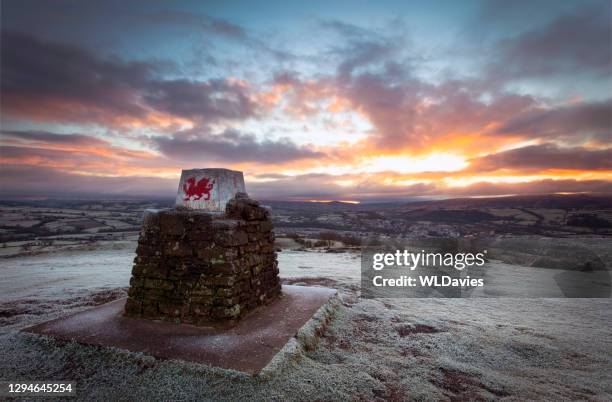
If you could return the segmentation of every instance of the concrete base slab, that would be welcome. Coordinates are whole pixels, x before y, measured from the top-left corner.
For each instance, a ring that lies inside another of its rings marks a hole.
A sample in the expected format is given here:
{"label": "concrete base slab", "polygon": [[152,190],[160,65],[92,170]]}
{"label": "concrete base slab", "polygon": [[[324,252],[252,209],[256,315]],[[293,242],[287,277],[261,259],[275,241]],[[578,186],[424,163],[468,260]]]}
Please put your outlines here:
{"label": "concrete base slab", "polygon": [[306,333],[321,332],[308,324],[314,315],[315,325],[321,326],[328,320],[324,317],[329,311],[337,293],[334,289],[284,285],[280,298],[251,312],[232,327],[225,325],[214,325],[203,327],[176,324],[122,316],[126,299],[120,299],[79,313],[26,328],[26,332],[50,336],[63,340],[73,340],[83,344],[115,347],[135,352],[142,352],[158,358],[184,360],[258,375],[274,358],[274,366],[278,365],[276,355],[290,340],[294,343]]}

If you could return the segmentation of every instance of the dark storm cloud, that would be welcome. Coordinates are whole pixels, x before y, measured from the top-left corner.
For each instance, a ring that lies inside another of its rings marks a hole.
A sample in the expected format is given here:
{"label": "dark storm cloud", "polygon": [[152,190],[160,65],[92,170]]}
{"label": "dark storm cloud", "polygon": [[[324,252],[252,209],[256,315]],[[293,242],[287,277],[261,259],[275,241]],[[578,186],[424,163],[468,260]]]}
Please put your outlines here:
{"label": "dark storm cloud", "polygon": [[158,149],[169,158],[180,161],[208,161],[241,162],[280,163],[296,160],[322,157],[323,155],[306,147],[298,146],[287,139],[258,141],[254,135],[241,133],[235,130],[227,130],[221,134],[215,135],[204,133],[187,132],[178,133],[171,137],[159,137],[151,138]]}
{"label": "dark storm cloud", "polygon": [[498,79],[503,77],[510,78],[540,77],[557,74],[577,74],[592,73],[600,76],[609,76],[612,72],[612,48],[610,44],[611,35],[610,12],[610,2],[602,2],[599,7],[594,6],[579,8],[573,13],[561,15],[546,25],[532,29],[517,36],[504,39],[498,42],[492,54],[496,59],[489,68],[490,74]]}
{"label": "dark storm cloud", "polygon": [[167,67],[167,63],[124,62],[118,59],[103,59],[86,50],[74,46],[40,40],[26,34],[2,31],[1,89],[3,98],[3,113],[25,117],[32,115],[40,119],[70,122],[93,122],[103,124],[112,124],[112,120],[126,116],[135,119],[144,118],[151,110],[201,121],[211,122],[220,119],[240,119],[254,114],[254,106],[245,93],[245,89],[239,85],[220,80],[199,81],[181,80],[163,80],[159,75]]}
{"label": "dark storm cloud", "polygon": [[612,148],[593,150],[581,147],[561,148],[551,143],[524,147],[501,152],[470,160],[470,171],[493,171],[501,169],[524,170],[562,169],[579,170],[612,170]]}
{"label": "dark storm cloud", "polygon": [[612,99],[606,101],[587,103],[582,103],[551,109],[533,109],[510,118],[504,125],[499,128],[498,133],[505,134],[517,134],[527,136],[531,138],[552,137],[569,137],[574,136],[591,137],[603,143],[610,143],[612,139]]}

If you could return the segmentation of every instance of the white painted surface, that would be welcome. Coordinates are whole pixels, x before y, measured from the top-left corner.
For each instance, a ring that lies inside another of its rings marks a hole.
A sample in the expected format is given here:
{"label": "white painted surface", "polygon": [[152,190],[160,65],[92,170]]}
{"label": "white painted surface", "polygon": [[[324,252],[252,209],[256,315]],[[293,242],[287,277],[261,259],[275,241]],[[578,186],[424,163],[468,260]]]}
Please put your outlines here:
{"label": "white painted surface", "polygon": [[242,172],[225,169],[215,168],[208,169],[199,169],[183,170],[179,184],[175,205],[193,209],[203,210],[213,212],[223,212],[228,201],[235,196],[236,192],[246,192],[244,180]]}

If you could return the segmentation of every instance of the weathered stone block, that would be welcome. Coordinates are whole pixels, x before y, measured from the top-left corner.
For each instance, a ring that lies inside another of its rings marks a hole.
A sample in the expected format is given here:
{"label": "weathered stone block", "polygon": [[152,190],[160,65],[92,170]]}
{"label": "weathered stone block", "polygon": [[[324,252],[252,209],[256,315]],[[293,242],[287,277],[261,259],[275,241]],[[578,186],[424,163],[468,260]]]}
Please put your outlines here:
{"label": "weathered stone block", "polygon": [[168,270],[164,268],[163,263],[160,259],[160,263],[143,266],[142,271],[142,276],[148,278],[161,279],[165,279],[168,274]]}
{"label": "weathered stone block", "polygon": [[234,276],[220,276],[216,277],[213,277],[208,280],[212,285],[217,286],[228,287],[232,287],[236,284],[237,280],[238,279]]}
{"label": "weathered stone block", "polygon": [[193,287],[195,288],[191,290],[190,295],[194,297],[208,296],[209,297],[214,295],[215,291],[213,287],[203,287],[205,288],[199,287]]}
{"label": "weathered stone block", "polygon": [[238,266],[235,264],[231,262],[218,262],[216,263],[212,263],[210,267],[209,272],[213,274],[219,274],[232,275],[238,272]]}
{"label": "weathered stone block", "polygon": [[133,288],[140,288],[144,286],[144,277],[140,276],[132,276],[132,278],[130,280],[130,287]]}
{"label": "weathered stone block", "polygon": [[231,297],[235,295],[235,294],[239,294],[239,291],[235,290],[231,288],[218,288],[216,292],[216,296],[218,296],[222,298]]}
{"label": "weathered stone block", "polygon": [[276,255],[273,251],[273,235],[269,212],[245,194],[241,194],[227,203],[225,215],[213,215],[202,211],[186,210],[147,211],[139,240],[125,312],[127,316],[174,320],[200,325],[217,320],[234,320],[260,304],[269,302],[280,294]]}
{"label": "weathered stone block", "polygon": [[165,235],[175,236],[179,236],[183,234],[185,230],[186,219],[190,215],[184,214],[180,214],[175,211],[162,211],[160,214],[160,232]]}
{"label": "weathered stone block", "polygon": [[213,219],[211,214],[202,212],[192,212],[194,228],[198,231],[203,232],[210,232],[212,228],[212,223]]}
{"label": "weathered stone block", "polygon": [[141,300],[144,296],[144,288],[140,287],[135,287],[131,286],[128,290],[128,295],[130,299],[137,300]]}
{"label": "weathered stone block", "polygon": [[174,286],[172,282],[160,279],[145,279],[144,284],[144,288],[147,289],[154,289],[169,290],[173,289]]}
{"label": "weathered stone block", "polygon": [[203,296],[197,297],[191,296],[188,301],[192,304],[202,306],[209,306],[209,307],[213,305],[213,298],[209,296]]}
{"label": "weathered stone block", "polygon": [[171,241],[167,242],[164,246],[164,255],[173,256],[184,257],[193,255],[194,251],[192,245],[184,241],[177,240],[175,241]]}

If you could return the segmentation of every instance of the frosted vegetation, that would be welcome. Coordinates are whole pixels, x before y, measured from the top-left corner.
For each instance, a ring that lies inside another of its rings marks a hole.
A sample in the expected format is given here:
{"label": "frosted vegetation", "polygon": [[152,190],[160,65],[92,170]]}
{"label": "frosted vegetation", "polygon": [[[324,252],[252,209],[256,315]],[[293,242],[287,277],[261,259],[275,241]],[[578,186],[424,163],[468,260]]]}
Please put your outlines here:
{"label": "frosted vegetation", "polygon": [[[288,251],[279,253],[280,274],[285,283],[334,287],[340,290],[341,303],[331,324],[317,346],[290,364],[282,374],[269,379],[255,378],[190,363],[157,360],[147,356],[113,349],[88,347],[20,333],[21,328],[94,306],[123,296],[129,280],[134,250],[127,248],[118,250],[76,251],[2,260],[0,291],[0,351],[0,379],[56,379],[77,380],[78,400],[237,400],[249,398],[272,400],[335,400],[358,399],[371,400],[494,399],[505,397],[511,400],[542,399],[552,400],[573,399],[612,400],[611,370],[612,328],[610,322],[611,300],[607,299],[387,299],[368,300],[359,298],[359,259],[357,253],[323,253]],[[515,267],[499,263],[492,269],[504,270],[506,278],[518,277],[535,268]],[[543,269],[538,281],[546,281],[555,271]]]}

